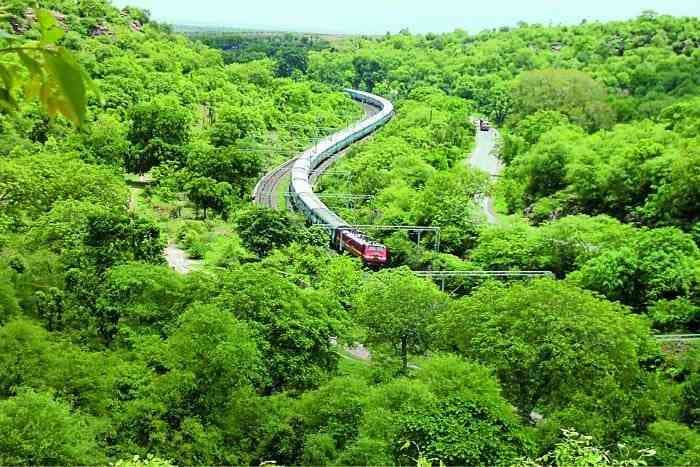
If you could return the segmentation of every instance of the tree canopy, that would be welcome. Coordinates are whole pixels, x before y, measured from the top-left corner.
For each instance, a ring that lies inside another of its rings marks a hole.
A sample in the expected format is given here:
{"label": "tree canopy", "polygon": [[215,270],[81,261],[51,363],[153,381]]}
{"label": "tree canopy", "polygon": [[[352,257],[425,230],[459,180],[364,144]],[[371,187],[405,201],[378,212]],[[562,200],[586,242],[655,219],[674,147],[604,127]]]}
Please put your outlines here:
{"label": "tree canopy", "polygon": [[[700,332],[700,151],[700,20],[646,13],[632,20],[559,25],[523,24],[475,33],[391,34],[368,37],[200,30],[181,35],[136,7],[116,8],[107,0],[12,0],[0,14],[0,464],[156,466],[199,465],[691,465],[700,464],[700,349],[686,334]],[[373,111],[342,92],[349,86],[390,98],[397,110],[390,123],[348,150],[313,184],[329,206],[350,225],[373,225],[363,231],[388,247],[390,264],[378,271],[358,258],[331,250],[328,232],[288,209],[285,199],[289,177],[283,177],[276,193],[278,211],[254,206],[250,195],[261,176]],[[505,169],[497,177],[474,169],[468,157],[487,140]],[[475,131],[478,118],[489,120],[496,131]],[[522,278],[523,271],[538,271],[547,278]],[[486,196],[497,216],[483,213]]]}

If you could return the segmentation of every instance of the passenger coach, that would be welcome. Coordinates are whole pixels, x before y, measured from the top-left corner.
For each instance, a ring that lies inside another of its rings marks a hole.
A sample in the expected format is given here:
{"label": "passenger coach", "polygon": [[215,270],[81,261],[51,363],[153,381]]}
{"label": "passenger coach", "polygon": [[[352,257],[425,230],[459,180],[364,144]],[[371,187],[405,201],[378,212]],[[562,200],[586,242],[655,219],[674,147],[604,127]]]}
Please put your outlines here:
{"label": "passenger coach", "polygon": [[307,150],[296,160],[292,169],[292,178],[290,186],[290,199],[294,207],[305,215],[312,223],[323,225],[329,233],[332,246],[340,251],[345,251],[352,255],[360,257],[366,265],[381,266],[388,262],[389,254],[386,246],[372,241],[364,234],[351,226],[326,206],[314,193],[309,178],[311,173],[329,158],[359,140],[372,133],[391,119],[394,113],[393,105],[386,99],[369,93],[350,89],[346,90],[354,100],[376,107],[379,112],[346,129],[340,131],[322,140],[315,146]]}

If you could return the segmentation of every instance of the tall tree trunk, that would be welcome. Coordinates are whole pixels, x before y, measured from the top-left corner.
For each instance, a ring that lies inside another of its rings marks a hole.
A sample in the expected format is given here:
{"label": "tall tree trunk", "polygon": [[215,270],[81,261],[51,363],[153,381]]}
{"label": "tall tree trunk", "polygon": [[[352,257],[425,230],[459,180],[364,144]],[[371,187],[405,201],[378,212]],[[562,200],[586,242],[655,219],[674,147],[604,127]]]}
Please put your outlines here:
{"label": "tall tree trunk", "polygon": [[401,338],[401,355],[402,359],[403,369],[404,373],[406,371],[408,366],[407,355],[407,339],[405,336]]}

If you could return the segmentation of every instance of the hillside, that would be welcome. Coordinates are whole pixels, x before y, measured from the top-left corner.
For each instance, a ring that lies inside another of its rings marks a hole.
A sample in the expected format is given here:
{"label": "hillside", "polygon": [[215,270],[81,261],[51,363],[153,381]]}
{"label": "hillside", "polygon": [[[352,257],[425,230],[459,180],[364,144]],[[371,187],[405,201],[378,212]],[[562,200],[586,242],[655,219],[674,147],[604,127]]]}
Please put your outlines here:
{"label": "hillside", "polygon": [[[485,32],[338,38],[198,32],[196,42],[154,21],[137,7],[118,10],[103,0],[39,0],[63,32],[48,47],[63,46],[93,81],[82,119],[49,114],[51,99],[17,88],[2,99],[19,103],[0,115],[0,465],[342,465],[697,465],[700,461],[700,345],[679,336],[700,333],[700,20],[645,14],[629,21],[561,26],[528,25]],[[267,171],[363,117],[363,109],[341,90],[350,86],[389,98],[397,109],[393,120],[344,154],[316,184],[331,209],[364,229],[391,253],[385,268],[368,267],[355,256],[331,251],[328,235],[297,212],[254,207],[250,192]],[[21,47],[49,34],[28,2],[17,0],[8,5],[1,48]],[[477,144],[473,118],[488,118],[500,133],[497,155],[506,169],[493,178],[468,163]],[[20,57],[5,53],[0,69],[26,73]],[[495,198],[496,224],[487,222],[481,199]],[[187,265],[175,272],[166,261],[166,247]],[[421,226],[429,230],[372,230],[371,226]],[[543,278],[520,277],[521,271],[536,271]],[[424,271],[449,274],[435,282]]]}

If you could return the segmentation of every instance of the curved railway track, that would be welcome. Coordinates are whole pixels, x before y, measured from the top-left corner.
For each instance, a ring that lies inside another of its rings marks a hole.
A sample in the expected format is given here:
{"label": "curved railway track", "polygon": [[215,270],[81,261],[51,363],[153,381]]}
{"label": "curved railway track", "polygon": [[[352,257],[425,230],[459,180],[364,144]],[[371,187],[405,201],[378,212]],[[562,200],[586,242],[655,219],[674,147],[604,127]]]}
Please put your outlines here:
{"label": "curved railway track", "polygon": [[[347,154],[347,153],[354,145],[372,137],[373,133],[372,133],[354,143],[354,144],[330,157],[321,163],[310,175],[309,180],[312,185],[322,176],[324,172],[328,170],[337,160]],[[365,103],[361,103],[364,113],[364,118],[371,118],[379,112],[378,108]]]}
{"label": "curved railway track", "polygon": [[277,195],[281,183],[290,172],[296,158],[292,158],[273,169],[263,176],[254,189],[253,194],[254,203],[258,205],[275,209],[278,208],[278,199]]}
{"label": "curved railway track", "polygon": [[388,263],[388,250],[385,245],[373,241],[356,227],[349,224],[324,204],[314,191],[313,184],[348,148],[373,134],[394,116],[394,105],[386,99],[366,92],[349,89],[345,89],[352,99],[363,104],[365,112],[364,118],[345,128],[316,141],[315,145],[270,171],[259,181],[253,192],[253,202],[258,205],[277,209],[283,183],[289,180],[289,187],[287,191],[289,198],[288,207],[302,213],[310,223],[319,225],[330,234],[330,247],[339,251],[346,251],[352,255],[360,257],[365,264],[372,267],[380,267]]}
{"label": "curved railway track", "polygon": [[[279,199],[278,195],[282,184],[285,183],[298,156],[286,161],[280,165],[267,172],[260,180],[253,190],[252,196],[255,204],[258,205],[275,209],[279,208]],[[340,152],[323,162],[314,172],[310,179],[312,183],[326,171],[338,158],[343,156],[347,151],[347,149]],[[362,102],[361,104],[364,112],[364,119],[371,117],[377,114],[380,111],[375,107]]]}

